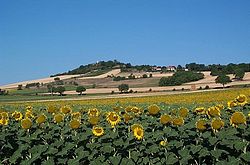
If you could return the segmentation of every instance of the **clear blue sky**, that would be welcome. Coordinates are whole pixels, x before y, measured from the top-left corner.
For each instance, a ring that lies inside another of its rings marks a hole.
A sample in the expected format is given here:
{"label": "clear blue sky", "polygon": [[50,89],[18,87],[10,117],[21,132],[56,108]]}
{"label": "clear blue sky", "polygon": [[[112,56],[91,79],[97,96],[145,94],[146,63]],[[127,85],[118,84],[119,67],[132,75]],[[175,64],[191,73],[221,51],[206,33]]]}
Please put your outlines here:
{"label": "clear blue sky", "polygon": [[111,60],[116,59],[122,62],[129,62],[133,64],[182,65],[192,62],[203,63],[207,64],[218,63],[224,64],[233,63],[250,62],[250,0],[0,0],[0,73],[1,77],[0,81],[0,85],[18,81],[45,77],[49,75],[70,70],[77,67],[82,64],[87,64],[102,60]]}

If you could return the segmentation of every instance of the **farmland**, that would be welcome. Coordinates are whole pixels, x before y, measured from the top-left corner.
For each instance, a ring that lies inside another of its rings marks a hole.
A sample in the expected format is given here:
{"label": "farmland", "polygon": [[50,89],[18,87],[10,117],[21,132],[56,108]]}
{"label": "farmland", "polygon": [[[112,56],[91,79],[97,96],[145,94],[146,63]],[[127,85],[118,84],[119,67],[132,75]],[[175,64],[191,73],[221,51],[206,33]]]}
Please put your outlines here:
{"label": "farmland", "polygon": [[4,164],[42,164],[64,164],[66,163],[71,164],[135,164],[249,164],[250,160],[249,117],[250,109],[248,104],[250,89],[245,87],[244,89],[236,89],[157,96],[116,98],[79,100],[61,100],[22,102],[4,102],[0,103],[1,111],[1,137],[0,141],[2,148],[0,155],[0,161]]}

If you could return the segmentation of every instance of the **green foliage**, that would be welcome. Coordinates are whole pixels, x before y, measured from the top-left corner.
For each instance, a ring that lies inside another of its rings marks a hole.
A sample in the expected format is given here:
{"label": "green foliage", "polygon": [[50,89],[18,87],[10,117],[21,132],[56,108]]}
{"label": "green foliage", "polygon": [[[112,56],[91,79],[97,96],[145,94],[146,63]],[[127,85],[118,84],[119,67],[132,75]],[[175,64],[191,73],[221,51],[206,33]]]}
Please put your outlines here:
{"label": "green foliage", "polygon": [[[108,164],[112,164],[116,165],[123,164],[210,164],[250,164],[250,138],[250,132],[249,122],[245,125],[234,128],[227,121],[231,114],[226,108],[220,111],[223,112],[221,118],[225,121],[225,126],[219,131],[214,133],[209,127],[203,132],[198,132],[195,127],[195,122],[202,117],[190,112],[185,120],[185,124],[181,126],[168,125],[164,126],[158,122],[161,114],[170,113],[172,109],[177,107],[173,105],[164,104],[158,105],[162,108],[160,114],[153,116],[147,115],[147,108],[148,104],[142,103],[143,114],[135,118],[127,124],[122,121],[113,129],[104,118],[100,121],[99,125],[103,126],[105,132],[103,136],[99,137],[95,137],[91,131],[92,127],[88,122],[88,118],[87,114],[82,114],[80,129],[73,130],[69,128],[69,123],[71,119],[70,115],[66,115],[64,122],[57,124],[53,122],[53,115],[44,110],[44,107],[34,107],[33,111],[37,113],[44,113],[47,117],[47,121],[42,125],[36,124],[34,119],[31,129],[27,130],[23,130],[20,126],[20,122],[11,119],[8,126],[0,126],[0,160],[1,164]],[[141,123],[144,129],[144,139],[139,141],[134,138],[129,127],[135,123]],[[246,114],[250,110],[248,104],[244,107],[238,107],[237,111],[241,111]],[[112,107],[104,105],[100,107],[104,112],[112,111]],[[161,146],[159,142],[165,139],[167,142],[167,146]],[[74,110],[82,109],[81,105],[74,105]],[[208,126],[212,119],[202,116],[207,119]],[[125,109],[121,108],[121,113],[125,113]],[[192,109],[194,105],[190,105],[188,109]]]}
{"label": "green foliage", "polygon": [[235,70],[234,73],[235,78],[239,80],[242,80],[245,74],[245,71],[242,69],[239,68]]}
{"label": "green foliage", "polygon": [[22,90],[23,85],[21,84],[19,84],[17,88],[17,90]]}
{"label": "green foliage", "polygon": [[61,96],[62,96],[65,90],[65,87],[61,86],[59,86],[55,88],[55,92],[59,93],[60,95]]}
{"label": "green foliage", "polygon": [[129,90],[129,85],[127,84],[122,84],[118,86],[118,88],[121,93],[126,92]]}
{"label": "green foliage", "polygon": [[87,89],[83,86],[79,86],[76,88],[76,92],[80,93],[81,96],[83,91],[84,93],[86,90]]}
{"label": "green foliage", "polygon": [[198,73],[191,71],[180,71],[176,72],[173,76],[169,77],[162,77],[159,82],[159,86],[168,86],[181,85],[181,84],[193,81],[196,81],[201,79],[205,77],[204,76],[202,73]]}
{"label": "green foliage", "polygon": [[231,82],[230,77],[224,74],[222,74],[218,76],[215,80],[216,83],[219,83],[223,85],[224,88],[224,85]]}

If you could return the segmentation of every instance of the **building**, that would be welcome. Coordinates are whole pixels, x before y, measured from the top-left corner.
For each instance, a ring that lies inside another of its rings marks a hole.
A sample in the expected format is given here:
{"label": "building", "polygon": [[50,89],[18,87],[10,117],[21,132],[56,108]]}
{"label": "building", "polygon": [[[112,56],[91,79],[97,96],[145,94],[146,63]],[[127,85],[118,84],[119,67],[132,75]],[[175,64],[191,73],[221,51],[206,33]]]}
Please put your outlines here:
{"label": "building", "polygon": [[168,66],[167,65],[166,70],[169,71],[175,72],[177,70],[175,66]]}

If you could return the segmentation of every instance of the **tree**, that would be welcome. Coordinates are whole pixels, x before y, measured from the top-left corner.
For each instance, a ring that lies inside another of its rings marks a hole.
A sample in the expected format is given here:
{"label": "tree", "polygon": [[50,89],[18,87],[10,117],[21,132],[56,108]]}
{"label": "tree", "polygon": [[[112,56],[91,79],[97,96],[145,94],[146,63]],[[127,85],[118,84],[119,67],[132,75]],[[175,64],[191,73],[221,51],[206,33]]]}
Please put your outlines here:
{"label": "tree", "polygon": [[223,89],[224,87],[224,85],[231,82],[230,77],[225,74],[220,74],[215,80],[216,83],[219,83],[223,85]]}
{"label": "tree", "polygon": [[56,88],[51,84],[48,84],[47,86],[48,92],[50,92],[51,94],[52,96],[55,91],[56,93]]}
{"label": "tree", "polygon": [[82,92],[86,91],[86,88],[82,86],[79,86],[76,88],[76,92],[80,93],[81,96],[82,94]]}
{"label": "tree", "polygon": [[59,96],[62,96],[65,90],[65,87],[61,86],[59,86],[57,87],[55,92],[57,92],[61,95]]}
{"label": "tree", "polygon": [[121,93],[126,92],[129,90],[129,85],[127,84],[122,84],[118,86],[119,91],[121,91]]}
{"label": "tree", "polygon": [[21,84],[19,84],[17,88],[17,90],[22,90],[23,85]]}
{"label": "tree", "polygon": [[245,75],[245,71],[242,69],[239,68],[235,70],[234,73],[235,78],[239,80],[243,80],[243,78]]}
{"label": "tree", "polygon": [[144,75],[141,77],[146,78],[148,77],[147,74],[142,74]]}

